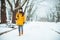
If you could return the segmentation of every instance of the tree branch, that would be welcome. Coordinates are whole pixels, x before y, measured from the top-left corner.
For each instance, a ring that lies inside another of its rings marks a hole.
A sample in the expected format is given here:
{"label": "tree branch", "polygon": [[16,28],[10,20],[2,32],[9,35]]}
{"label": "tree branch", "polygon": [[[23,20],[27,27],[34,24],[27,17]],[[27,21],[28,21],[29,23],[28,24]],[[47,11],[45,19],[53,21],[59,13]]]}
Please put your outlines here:
{"label": "tree branch", "polygon": [[[24,0],[23,4],[21,5],[23,6],[19,5],[16,4],[19,4],[19,0],[17,0],[15,4],[16,5],[14,11],[15,10],[16,10],[20,8],[20,7],[23,7],[27,1],[27,5],[28,4],[27,0]],[[27,6],[26,6],[24,11],[25,11]]]}
{"label": "tree branch", "polygon": [[24,4],[23,2],[22,7],[24,6],[27,1],[28,0],[24,0]]}
{"label": "tree branch", "polygon": [[19,6],[17,4],[20,4],[18,2],[20,1],[18,0],[17,0],[15,4],[15,7]]}
{"label": "tree branch", "polygon": [[25,7],[24,14],[26,11],[26,9],[29,2],[29,0],[27,0],[27,3]]}
{"label": "tree branch", "polygon": [[15,4],[15,9],[13,10],[16,10],[20,8],[19,1],[20,0],[17,0]]}
{"label": "tree branch", "polygon": [[11,10],[13,13],[13,9],[12,5],[9,0],[6,1],[9,3],[9,4],[11,8]]}

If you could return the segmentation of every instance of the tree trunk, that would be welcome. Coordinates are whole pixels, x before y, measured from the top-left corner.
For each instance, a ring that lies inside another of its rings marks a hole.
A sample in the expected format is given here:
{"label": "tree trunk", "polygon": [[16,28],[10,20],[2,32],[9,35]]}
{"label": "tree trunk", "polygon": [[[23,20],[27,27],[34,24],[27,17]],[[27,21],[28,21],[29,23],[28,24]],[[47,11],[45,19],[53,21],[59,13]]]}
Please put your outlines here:
{"label": "tree trunk", "polygon": [[1,22],[1,0],[0,1],[0,24]]}
{"label": "tree trunk", "polygon": [[6,9],[5,4],[6,6],[5,1],[6,0],[1,0],[1,23],[6,23]]}
{"label": "tree trunk", "polygon": [[[15,23],[16,17],[16,12],[19,10],[15,10],[13,14],[12,23]],[[20,0],[17,0],[16,5],[15,3],[15,8],[18,7],[19,3],[17,2]]]}

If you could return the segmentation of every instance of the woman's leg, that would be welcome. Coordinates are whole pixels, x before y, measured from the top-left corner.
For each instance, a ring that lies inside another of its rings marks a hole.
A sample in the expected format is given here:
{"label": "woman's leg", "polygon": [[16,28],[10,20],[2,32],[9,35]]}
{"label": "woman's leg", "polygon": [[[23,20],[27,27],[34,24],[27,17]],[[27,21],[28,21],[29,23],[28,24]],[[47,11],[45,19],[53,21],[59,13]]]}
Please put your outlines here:
{"label": "woman's leg", "polygon": [[23,35],[23,26],[19,25],[18,29],[19,31],[19,37],[22,33]]}
{"label": "woman's leg", "polygon": [[20,37],[20,26],[18,26],[19,35]]}
{"label": "woman's leg", "polygon": [[23,25],[21,28],[22,33],[23,35]]}
{"label": "woman's leg", "polygon": [[23,26],[20,26],[21,31],[20,29],[22,35],[23,33]]}

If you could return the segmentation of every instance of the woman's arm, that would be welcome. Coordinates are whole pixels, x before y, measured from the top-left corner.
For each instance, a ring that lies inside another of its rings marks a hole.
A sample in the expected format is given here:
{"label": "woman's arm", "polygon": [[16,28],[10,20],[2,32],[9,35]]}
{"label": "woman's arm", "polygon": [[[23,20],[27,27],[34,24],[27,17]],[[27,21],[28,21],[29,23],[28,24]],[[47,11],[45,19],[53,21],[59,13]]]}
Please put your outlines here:
{"label": "woman's arm", "polygon": [[19,14],[17,12],[16,17],[16,21],[19,17]]}
{"label": "woman's arm", "polygon": [[23,23],[27,22],[26,21],[26,16],[24,14]]}

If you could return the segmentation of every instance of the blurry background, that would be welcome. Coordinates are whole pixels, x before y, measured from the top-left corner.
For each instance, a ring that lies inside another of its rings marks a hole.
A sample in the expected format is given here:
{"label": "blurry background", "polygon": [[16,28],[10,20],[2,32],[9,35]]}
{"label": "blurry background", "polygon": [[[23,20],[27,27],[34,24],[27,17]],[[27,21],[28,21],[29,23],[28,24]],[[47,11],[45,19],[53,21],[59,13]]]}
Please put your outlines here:
{"label": "blurry background", "polygon": [[[0,0],[0,40],[60,40],[60,0]],[[23,9],[24,14],[25,12],[26,17],[26,21],[23,28],[24,30],[24,35],[23,35],[19,37],[18,34],[18,28],[16,24],[15,23],[16,18],[15,17],[16,13],[21,6]]]}
{"label": "blurry background", "polygon": [[17,10],[18,9],[22,6],[23,7],[23,11],[26,15],[27,21],[36,21],[49,22],[60,22],[60,0],[0,0],[0,23],[9,23],[7,22],[15,23],[15,17]]}

